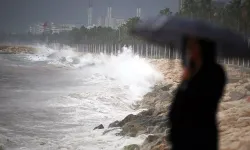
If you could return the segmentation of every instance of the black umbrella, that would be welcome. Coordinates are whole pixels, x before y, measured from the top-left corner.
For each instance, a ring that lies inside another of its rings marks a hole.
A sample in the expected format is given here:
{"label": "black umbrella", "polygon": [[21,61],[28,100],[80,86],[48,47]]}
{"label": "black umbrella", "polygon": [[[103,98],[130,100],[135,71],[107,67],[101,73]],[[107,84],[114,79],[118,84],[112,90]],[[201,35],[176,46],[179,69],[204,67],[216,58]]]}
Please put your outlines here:
{"label": "black umbrella", "polygon": [[250,51],[248,46],[248,42],[247,42],[242,35],[229,29],[222,27],[216,25],[204,20],[194,19],[188,19],[188,18],[172,16],[170,17],[164,15],[160,15],[149,19],[145,21],[141,21],[132,28],[130,32],[132,35],[140,37],[149,42],[164,46],[170,44],[172,44],[179,48],[181,40],[184,35],[209,39],[215,41],[218,46],[219,53],[225,57],[233,57],[250,58]]}

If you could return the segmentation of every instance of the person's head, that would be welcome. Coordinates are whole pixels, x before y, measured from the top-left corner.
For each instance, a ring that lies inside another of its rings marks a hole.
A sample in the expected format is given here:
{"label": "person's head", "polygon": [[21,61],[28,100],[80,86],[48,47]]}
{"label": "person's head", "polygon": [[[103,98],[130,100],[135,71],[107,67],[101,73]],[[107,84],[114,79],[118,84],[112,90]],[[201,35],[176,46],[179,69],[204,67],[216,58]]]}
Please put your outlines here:
{"label": "person's head", "polygon": [[210,65],[216,62],[216,43],[212,41],[207,39],[194,37],[186,36],[183,38],[182,49],[182,59],[184,68],[186,68],[193,73],[197,72],[201,67],[205,67]]}

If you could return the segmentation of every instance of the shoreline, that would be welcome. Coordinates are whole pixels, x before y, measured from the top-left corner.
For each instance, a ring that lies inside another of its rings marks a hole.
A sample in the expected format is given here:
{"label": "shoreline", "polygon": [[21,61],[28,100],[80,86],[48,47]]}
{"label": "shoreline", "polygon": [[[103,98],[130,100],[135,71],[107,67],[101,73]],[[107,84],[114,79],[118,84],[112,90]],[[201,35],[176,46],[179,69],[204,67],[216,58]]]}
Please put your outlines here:
{"label": "shoreline", "polygon": [[[147,59],[157,70],[163,74],[164,80],[160,83],[155,85],[152,89],[152,91],[145,94],[142,100],[138,102],[136,109],[144,110],[136,115],[131,114],[127,115],[124,119],[115,121],[109,125],[109,127],[104,130],[103,135],[118,128],[122,131],[117,133],[117,136],[123,136],[136,137],[143,134],[148,136],[141,145],[133,144],[124,147],[124,150],[168,150],[168,143],[164,140],[166,131],[168,130],[167,126],[168,124],[166,116],[168,112],[168,108],[177,87],[180,82],[181,69],[180,60],[152,59]],[[250,149],[250,102],[247,101],[247,97],[250,96],[250,69],[229,65],[224,67],[227,71],[229,80],[227,85],[226,90],[219,107],[218,120],[220,135],[220,150],[246,150]],[[26,46],[12,46],[0,45],[0,52],[7,54],[34,53],[37,49]],[[102,129],[105,127],[101,126],[96,129]]]}
{"label": "shoreline", "polygon": [[[179,60],[150,60],[150,63],[158,69],[164,76],[164,80],[162,83],[155,85],[152,91],[146,94],[138,104],[139,105],[138,109],[147,109],[135,115],[130,114],[122,120],[111,123],[106,131],[121,127],[121,132],[117,133],[117,136],[123,136],[136,137],[143,134],[147,134],[147,137],[141,145],[133,144],[124,147],[124,150],[169,150],[168,144],[165,140],[166,132],[168,130],[167,125],[167,119],[166,117],[169,105],[174,95],[176,88],[180,82],[180,77],[181,69]],[[228,83],[219,107],[218,118],[220,141],[220,150],[246,150],[250,149],[250,103],[247,99],[250,95],[250,84],[249,71],[247,70],[240,73],[238,67],[224,66],[225,70],[227,70],[228,78]]]}

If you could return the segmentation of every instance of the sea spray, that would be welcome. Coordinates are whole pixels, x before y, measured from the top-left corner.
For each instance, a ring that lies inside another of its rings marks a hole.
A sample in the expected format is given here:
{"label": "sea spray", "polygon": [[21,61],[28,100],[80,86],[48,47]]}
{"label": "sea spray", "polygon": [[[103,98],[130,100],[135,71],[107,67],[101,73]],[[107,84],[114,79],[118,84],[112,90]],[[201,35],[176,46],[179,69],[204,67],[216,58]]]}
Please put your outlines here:
{"label": "sea spray", "polygon": [[[154,69],[146,59],[141,58],[137,55],[133,54],[132,49],[128,47],[124,47],[117,55],[107,55],[100,53],[99,55],[87,54],[82,54],[77,52],[72,48],[67,46],[63,47],[49,47],[42,45],[36,45],[38,52],[35,54],[25,55],[24,59],[30,63],[43,62],[47,65],[42,67],[55,68],[53,72],[46,71],[48,72],[33,76],[34,80],[36,76],[45,75],[38,79],[40,84],[35,86],[42,86],[43,80],[48,87],[51,94],[56,86],[57,90],[66,91],[60,96],[52,98],[39,100],[39,104],[37,108],[27,102],[27,106],[31,107],[35,110],[29,115],[34,119],[43,117],[43,120],[29,120],[31,118],[27,117],[24,124],[16,125],[23,128],[21,132],[31,132],[36,135],[36,139],[28,135],[21,138],[17,137],[11,140],[24,142],[24,147],[31,149],[70,149],[97,150],[101,149],[108,150],[115,150],[120,149],[129,144],[139,144],[145,139],[144,134],[136,138],[115,136],[119,129],[118,129],[103,135],[103,130],[92,130],[96,126],[102,123],[106,129],[108,124],[116,120],[120,120],[129,114],[135,114],[141,110],[133,110],[130,106],[141,99],[143,95],[147,93],[156,82],[162,80],[162,75]],[[35,66],[38,73],[41,66]],[[38,141],[45,142],[41,146]],[[58,72],[58,75],[52,75]],[[45,113],[50,115],[41,115]],[[31,122],[30,125],[25,122]],[[54,85],[60,83],[60,85]],[[35,101],[35,99],[29,101]]]}

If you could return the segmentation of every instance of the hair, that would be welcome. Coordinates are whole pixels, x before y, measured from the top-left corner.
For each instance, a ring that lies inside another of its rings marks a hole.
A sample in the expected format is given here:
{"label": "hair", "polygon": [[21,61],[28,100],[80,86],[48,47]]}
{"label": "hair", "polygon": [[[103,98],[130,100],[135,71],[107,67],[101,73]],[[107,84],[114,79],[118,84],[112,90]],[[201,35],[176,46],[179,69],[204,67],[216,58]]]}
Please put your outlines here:
{"label": "hair", "polygon": [[215,53],[217,53],[216,48],[217,50],[217,44],[213,41],[209,39],[200,39],[198,40],[200,45],[201,51],[201,55],[203,63],[209,63],[216,62],[216,58],[217,54]]}

